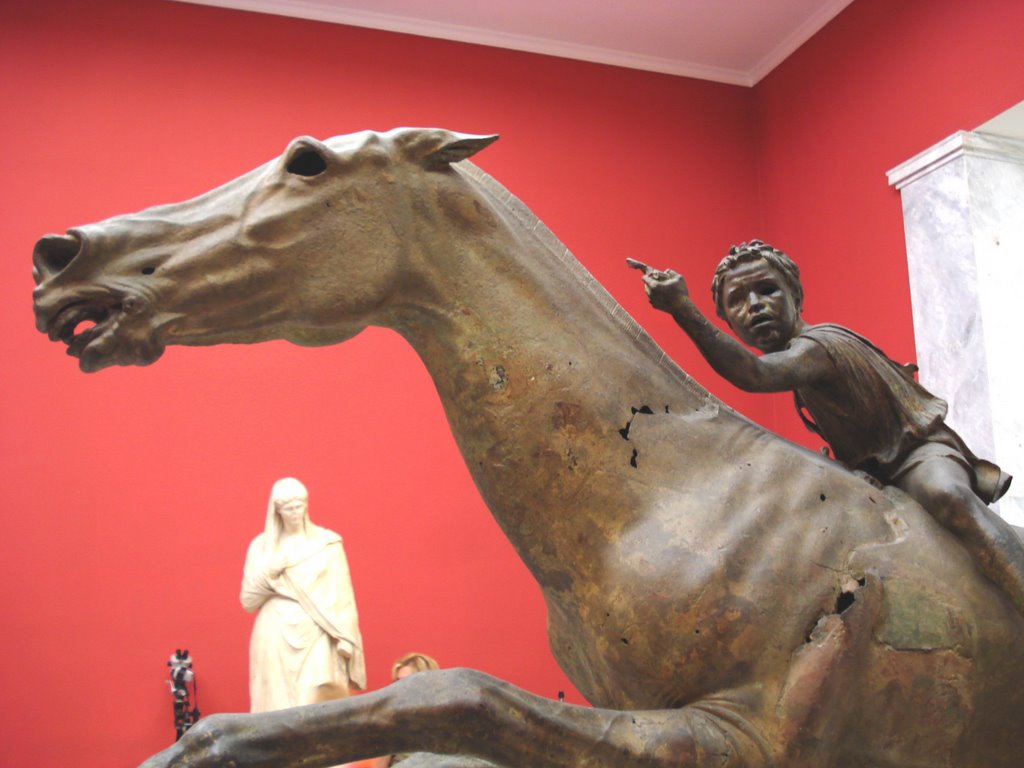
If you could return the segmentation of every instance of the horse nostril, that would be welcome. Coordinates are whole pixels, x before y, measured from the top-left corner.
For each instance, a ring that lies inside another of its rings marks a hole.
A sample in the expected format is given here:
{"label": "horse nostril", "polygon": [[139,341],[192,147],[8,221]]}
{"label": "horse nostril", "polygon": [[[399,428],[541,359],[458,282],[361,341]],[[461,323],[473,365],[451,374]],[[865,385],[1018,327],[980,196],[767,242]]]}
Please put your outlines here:
{"label": "horse nostril", "polygon": [[37,242],[33,252],[34,274],[37,283],[49,276],[60,272],[67,267],[79,252],[81,247],[80,241],[76,237],[55,235],[46,235]]}

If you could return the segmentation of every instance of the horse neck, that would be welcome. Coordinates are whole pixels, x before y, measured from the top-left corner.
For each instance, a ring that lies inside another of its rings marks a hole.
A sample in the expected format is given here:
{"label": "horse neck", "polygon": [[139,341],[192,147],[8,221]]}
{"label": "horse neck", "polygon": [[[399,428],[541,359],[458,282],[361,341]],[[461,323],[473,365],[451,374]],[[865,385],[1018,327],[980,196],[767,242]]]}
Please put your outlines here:
{"label": "horse neck", "polygon": [[[432,243],[424,259],[429,265],[420,278],[431,284],[432,302],[428,302],[417,322],[393,324],[420,350],[426,352],[425,336],[438,341],[462,335],[473,337],[471,348],[478,350],[489,342],[494,351],[514,349],[526,358],[552,366],[552,356],[560,351],[583,365],[596,362],[602,371],[614,366],[630,372],[630,379],[668,388],[675,401],[682,397],[697,407],[714,398],[671,360],[648,334],[529,209],[497,181],[467,160],[453,167],[472,191],[473,198],[491,209],[498,219],[494,229],[471,231],[455,242]],[[462,347],[448,350],[445,359],[479,364],[479,354],[467,361]],[[424,354],[428,367],[432,361]]]}
{"label": "horse neck", "polygon": [[[474,166],[462,162],[458,172],[488,212],[485,223],[460,221],[460,236],[438,244],[431,232],[417,238],[426,266],[417,278],[429,299],[396,312],[394,326],[415,348],[433,377],[459,448],[489,508],[531,569],[539,566],[534,532],[547,531],[545,546],[550,551],[576,539],[589,514],[599,514],[620,499],[629,466],[630,447],[620,434],[636,408],[649,404],[653,407],[701,408],[712,397],[677,367],[654,342],[533,214],[496,182]],[[550,528],[553,516],[561,519],[557,533]]]}

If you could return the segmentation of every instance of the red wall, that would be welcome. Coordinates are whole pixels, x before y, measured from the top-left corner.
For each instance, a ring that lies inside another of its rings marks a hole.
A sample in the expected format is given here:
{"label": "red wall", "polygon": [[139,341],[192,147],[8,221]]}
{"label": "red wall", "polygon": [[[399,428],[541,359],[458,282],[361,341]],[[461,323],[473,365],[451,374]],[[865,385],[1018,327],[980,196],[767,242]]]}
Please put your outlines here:
{"label": "red wall", "polygon": [[[805,317],[812,322],[840,322],[860,330],[901,362],[915,359],[900,195],[888,185],[885,173],[958,130],[971,130],[1024,99],[1024,4],[1016,0],[984,0],[968,3],[951,0],[857,0],[754,88],[762,237],[790,253],[800,263],[805,284]],[[777,397],[775,427],[787,435],[805,439],[789,398]]]}
{"label": "red wall", "polygon": [[260,529],[272,480],[293,473],[310,486],[313,518],[344,535],[362,616],[371,687],[384,685],[392,658],[411,648],[435,654],[444,666],[475,666],[550,697],[569,686],[547,651],[539,592],[482,506],[450,438],[436,395],[419,361],[396,335],[372,329],[342,347],[311,350],[285,344],[171,350],[153,368],[108,370],[88,377],[31,326],[29,253],[38,235],[153,204],[187,198],[275,156],[295,134],[327,136],[368,128],[426,124],[504,136],[476,160],[529,204],[681,364],[742,410],[799,438],[785,399],[743,396],[718,381],[667,318],[650,312],[626,255],[685,270],[706,310],[709,271],[729,243],[759,235],[790,251],[805,268],[808,319],[841,321],[862,329],[900,358],[914,355],[899,203],[883,172],[958,129],[973,127],[1024,98],[1019,42],[1024,6],[1015,1],[859,0],[753,90],[452,43],[153,0],[0,3],[0,86],[5,112],[0,170],[3,393],[0,409],[0,468],[7,511],[2,554],[7,576],[3,593],[4,723],[0,765],[132,765],[173,739],[164,660],[182,644],[195,654],[204,712],[245,710],[249,619],[236,600],[245,546]]}
{"label": "red wall", "polygon": [[371,688],[385,684],[392,659],[409,649],[433,653],[443,665],[477,667],[552,698],[562,688],[579,701],[549,654],[540,593],[486,512],[454,447],[432,384],[410,349],[391,332],[371,330],[342,347],[309,350],[278,343],[253,347],[173,348],[152,368],[112,369],[87,377],[32,325],[31,245],[40,235],[122,212],[193,196],[278,154],[295,135],[329,136],[369,128],[424,124],[504,136],[476,160],[523,199],[635,314],[659,327],[677,358],[695,357],[669,323],[653,317],[626,255],[668,264],[693,257],[701,281],[725,243],[757,222],[756,190],[731,184],[755,163],[749,89],[366,30],[151,0],[0,3],[2,131],[3,336],[2,471],[6,514],[0,657],[5,658],[0,766],[130,766],[173,740],[165,659],[183,644],[194,654],[204,712],[246,710],[249,617],[237,600],[245,547],[262,526],[269,486],[280,476],[295,475],[309,485],[313,519],[343,534],[360,606]]}

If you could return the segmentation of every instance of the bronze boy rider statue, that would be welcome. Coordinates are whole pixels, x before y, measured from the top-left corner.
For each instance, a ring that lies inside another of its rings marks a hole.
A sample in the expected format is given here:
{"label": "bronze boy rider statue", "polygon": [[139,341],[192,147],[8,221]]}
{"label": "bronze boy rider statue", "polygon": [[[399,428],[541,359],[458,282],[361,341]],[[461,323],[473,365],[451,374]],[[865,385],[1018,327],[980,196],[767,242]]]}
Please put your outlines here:
{"label": "bronze boy rider statue", "polygon": [[758,357],[715,327],[693,304],[683,277],[670,270],[662,272],[630,259],[629,264],[644,271],[644,286],[654,308],[670,313],[716,371],[739,388],[755,392],[793,391],[799,413],[807,426],[827,440],[837,460],[849,468],[906,491],[964,544],[982,573],[1005,590],[1020,613],[1024,614],[1024,545],[1013,528],[987,507],[1007,490],[1011,477],[994,465],[975,456],[957,434],[944,423],[947,405],[913,380],[913,366],[899,366],[866,339],[837,324],[808,325],[801,317],[803,292],[797,265],[784,253],[758,240],[732,247],[717,267],[711,287],[716,310],[743,343],[762,352]]}

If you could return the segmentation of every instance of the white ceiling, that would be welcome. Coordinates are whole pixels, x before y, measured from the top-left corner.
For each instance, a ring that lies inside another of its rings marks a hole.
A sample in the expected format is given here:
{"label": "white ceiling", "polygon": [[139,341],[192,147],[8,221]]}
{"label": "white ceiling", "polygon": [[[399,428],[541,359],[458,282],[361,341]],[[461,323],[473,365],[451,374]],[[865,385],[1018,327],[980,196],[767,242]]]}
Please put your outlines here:
{"label": "white ceiling", "polygon": [[1004,137],[1024,141],[1024,101],[976,128],[977,131]]}
{"label": "white ceiling", "polygon": [[181,0],[201,4],[317,20],[512,49],[747,86],[755,84],[848,5],[853,0]]}

